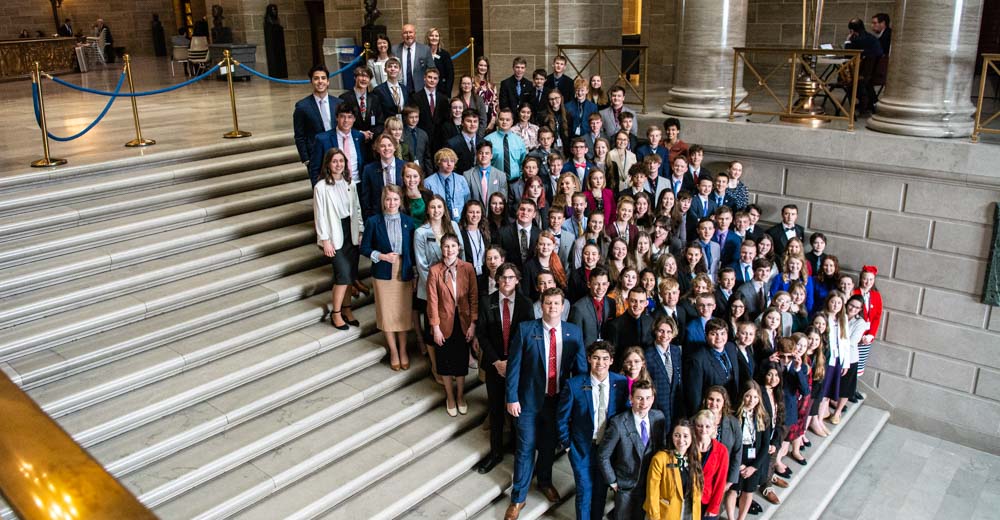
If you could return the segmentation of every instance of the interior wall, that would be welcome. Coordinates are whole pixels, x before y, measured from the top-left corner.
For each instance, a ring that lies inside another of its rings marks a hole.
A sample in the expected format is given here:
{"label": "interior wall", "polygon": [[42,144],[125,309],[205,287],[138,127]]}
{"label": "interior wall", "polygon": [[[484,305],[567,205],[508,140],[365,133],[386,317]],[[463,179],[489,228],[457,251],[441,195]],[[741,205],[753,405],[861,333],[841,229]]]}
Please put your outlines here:
{"label": "interior wall", "polygon": [[224,25],[232,29],[235,43],[247,43],[256,44],[256,69],[266,72],[267,66],[265,42],[263,29],[266,6],[272,3],[278,6],[279,20],[284,30],[286,59],[290,78],[304,78],[312,64],[311,36],[308,16],[304,0],[205,0],[203,3],[210,28],[212,24],[212,5],[219,5],[223,6]]}

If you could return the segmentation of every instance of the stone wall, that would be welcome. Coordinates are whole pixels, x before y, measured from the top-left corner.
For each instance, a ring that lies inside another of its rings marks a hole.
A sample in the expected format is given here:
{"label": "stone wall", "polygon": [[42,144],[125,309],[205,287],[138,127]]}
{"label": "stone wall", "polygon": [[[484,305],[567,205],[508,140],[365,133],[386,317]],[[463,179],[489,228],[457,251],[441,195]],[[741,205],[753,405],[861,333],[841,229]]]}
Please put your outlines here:
{"label": "stone wall", "polygon": [[234,42],[256,44],[256,69],[267,73],[267,64],[265,42],[263,29],[266,6],[271,3],[278,5],[279,19],[284,29],[286,58],[290,78],[304,78],[312,64],[311,34],[309,20],[304,1],[299,0],[205,0],[204,4],[210,28],[212,24],[211,10],[213,5],[220,5],[224,8],[225,25],[232,29]]}
{"label": "stone wall", "polygon": [[[747,46],[779,46],[798,47],[801,43],[802,19],[802,0],[750,0],[747,24]],[[871,17],[880,12],[888,13],[893,20],[896,12],[896,2],[891,0],[825,0],[820,43],[829,43],[837,47],[841,47],[847,35],[847,22],[854,17],[860,17],[869,27]],[[811,46],[811,34],[807,39],[807,46]]]}
{"label": "stone wall", "polygon": [[[103,18],[110,29],[117,47],[125,47],[128,53],[138,56],[153,56],[151,20],[154,13],[160,16],[168,46],[170,36],[176,32],[177,27],[172,0],[73,0],[65,2],[59,10],[60,21],[68,17],[73,21],[74,31],[90,35],[96,18]],[[0,8],[0,39],[15,39],[22,29],[28,29],[33,36],[38,29],[49,35],[55,34],[56,29],[49,0],[5,0]]]}
{"label": "stone wall", "polygon": [[745,180],[765,210],[764,219],[776,222],[781,205],[794,202],[800,207],[800,221],[808,231],[823,231],[829,238],[827,251],[838,256],[844,269],[855,274],[865,262],[879,266],[878,285],[886,305],[881,329],[862,382],[871,390],[871,402],[890,408],[893,422],[984,450],[1000,454],[1000,308],[980,304],[995,202],[1000,201],[1000,175],[995,170],[996,144],[972,144],[964,140],[941,140],[888,136],[867,131],[807,130],[791,126],[683,120],[683,138],[690,143],[704,143],[712,159],[745,159]]}

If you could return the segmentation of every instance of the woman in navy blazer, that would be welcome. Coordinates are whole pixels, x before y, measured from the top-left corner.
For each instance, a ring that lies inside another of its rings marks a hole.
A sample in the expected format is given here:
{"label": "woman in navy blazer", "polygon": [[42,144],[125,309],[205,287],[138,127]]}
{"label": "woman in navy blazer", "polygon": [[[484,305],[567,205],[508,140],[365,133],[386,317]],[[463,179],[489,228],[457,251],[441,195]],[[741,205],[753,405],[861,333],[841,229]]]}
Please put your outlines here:
{"label": "woman in navy blazer", "polygon": [[382,213],[369,217],[366,223],[360,252],[372,260],[371,274],[374,280],[377,326],[384,332],[389,349],[391,368],[395,371],[410,368],[406,348],[407,333],[412,327],[412,284],[415,262],[413,239],[415,227],[414,221],[407,215],[400,213],[403,192],[399,186],[390,185],[383,188],[381,200]]}

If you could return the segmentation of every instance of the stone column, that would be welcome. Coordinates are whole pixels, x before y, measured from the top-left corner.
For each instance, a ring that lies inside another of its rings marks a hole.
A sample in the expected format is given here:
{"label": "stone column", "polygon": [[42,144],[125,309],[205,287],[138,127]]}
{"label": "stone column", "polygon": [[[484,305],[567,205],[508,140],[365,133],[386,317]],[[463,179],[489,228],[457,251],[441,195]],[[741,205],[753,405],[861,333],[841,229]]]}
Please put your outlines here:
{"label": "stone column", "polygon": [[[745,46],[748,0],[680,0],[680,29],[678,43],[678,62],[673,86],[667,94],[667,101],[661,110],[667,114],[693,117],[714,118],[729,117],[733,67],[733,47]],[[737,72],[737,99],[741,98],[747,94],[742,86],[742,66]]]}
{"label": "stone column", "polygon": [[877,105],[876,114],[869,121],[866,127],[879,131],[896,134],[929,137],[964,137],[972,134],[974,107],[970,101],[983,4],[982,0],[903,0],[898,3],[897,20],[893,27],[893,37],[886,88]]}

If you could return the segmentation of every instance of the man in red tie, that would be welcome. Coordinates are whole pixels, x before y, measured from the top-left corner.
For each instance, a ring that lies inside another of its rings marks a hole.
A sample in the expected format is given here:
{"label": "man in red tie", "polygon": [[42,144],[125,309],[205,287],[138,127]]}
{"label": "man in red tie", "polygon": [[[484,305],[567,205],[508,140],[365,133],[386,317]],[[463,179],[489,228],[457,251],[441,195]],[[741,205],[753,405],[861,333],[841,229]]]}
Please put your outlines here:
{"label": "man in red tie", "polygon": [[481,365],[486,373],[490,430],[490,453],[475,467],[480,474],[487,473],[503,460],[503,432],[507,417],[505,409],[505,381],[511,339],[520,324],[534,319],[532,302],[517,288],[520,278],[520,272],[513,263],[505,263],[497,269],[495,279],[498,290],[479,306],[479,316],[477,322],[477,341],[482,354]]}
{"label": "man in red tie", "polygon": [[449,98],[438,91],[439,73],[436,68],[431,67],[424,72],[424,87],[413,95],[413,99],[419,109],[420,116],[418,127],[424,130],[433,142],[449,117]]}
{"label": "man in red tie", "polygon": [[[582,332],[576,325],[561,320],[564,302],[563,292],[557,288],[550,288],[541,293],[542,318],[520,324],[510,339],[509,358],[506,367],[506,409],[515,419],[516,442],[511,502],[505,513],[505,520],[516,520],[524,506],[532,475],[537,474],[538,488],[550,502],[559,502],[560,496],[552,484],[552,467],[557,439],[557,409],[559,393],[567,378],[587,372]],[[537,470],[535,460],[536,448],[538,453]]]}

